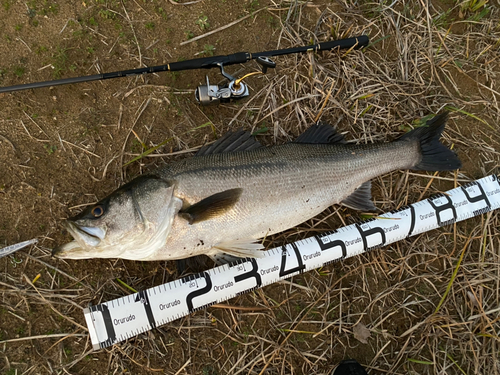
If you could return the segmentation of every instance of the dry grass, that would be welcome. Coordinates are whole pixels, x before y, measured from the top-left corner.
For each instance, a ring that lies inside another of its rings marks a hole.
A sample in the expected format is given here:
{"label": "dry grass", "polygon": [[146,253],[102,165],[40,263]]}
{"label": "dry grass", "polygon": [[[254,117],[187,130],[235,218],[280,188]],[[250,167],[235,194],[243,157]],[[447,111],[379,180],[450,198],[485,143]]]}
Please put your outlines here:
{"label": "dry grass", "polygon": [[[444,138],[458,153],[465,167],[457,173],[430,174],[399,171],[374,180],[374,202],[381,210],[388,211],[500,170],[500,125],[500,11],[491,4],[489,14],[479,17],[484,8],[473,9],[474,2],[372,2],[343,0],[333,3],[278,2],[254,17],[264,17],[271,31],[272,49],[364,34],[369,35],[373,44],[364,51],[335,52],[277,57],[278,69],[250,82],[253,97],[241,104],[226,104],[217,109],[196,107],[158,86],[132,80],[112,83],[104,88],[120,102],[95,102],[95,107],[82,108],[83,123],[100,118],[106,126],[116,126],[116,132],[99,132],[84,139],[62,127],[51,127],[49,117],[38,119],[20,114],[23,136],[33,144],[55,139],[75,169],[92,178],[77,192],[43,202],[58,215],[50,218],[50,229],[43,231],[25,217],[26,226],[41,239],[39,247],[0,260],[0,349],[4,374],[81,373],[255,374],[327,374],[344,358],[355,358],[366,366],[370,374],[499,374],[500,238],[500,217],[498,211],[422,235],[233,299],[225,306],[213,307],[97,353],[92,353],[81,308],[132,293],[114,279],[119,278],[138,290],[177,278],[171,262],[142,263],[115,261],[58,262],[48,256],[54,238],[63,239],[56,227],[67,205],[79,207],[97,200],[94,195],[84,197],[82,191],[101,197],[118,185],[118,180],[154,168],[160,154],[167,161],[214,138],[210,125],[192,133],[188,131],[210,121],[219,135],[239,125],[254,131],[266,127],[270,130],[260,137],[265,144],[290,140],[318,119],[337,125],[350,141],[371,142],[393,139],[420,118],[448,108],[452,114]],[[359,220],[355,212],[334,206],[318,218],[267,240],[272,247]],[[129,63],[150,65],[145,35],[137,30],[136,17],[156,19],[146,3],[133,14],[128,3],[115,6],[133,33],[128,45]],[[135,135],[152,148],[171,136],[174,141],[125,169],[120,167],[141,152],[131,148]],[[182,115],[155,133],[153,125],[166,106],[169,111],[182,111]],[[183,76],[180,83],[167,83],[181,91],[199,83]],[[198,3],[171,12],[199,12]],[[358,339],[365,326],[371,333],[365,344]],[[102,30],[107,52],[115,41]],[[222,29],[235,19],[222,18],[216,27]],[[0,192],[10,199],[16,195],[0,186]],[[30,191],[30,180],[24,179],[23,191]],[[5,235],[11,243],[21,239]],[[171,41],[175,47],[182,39]]]}

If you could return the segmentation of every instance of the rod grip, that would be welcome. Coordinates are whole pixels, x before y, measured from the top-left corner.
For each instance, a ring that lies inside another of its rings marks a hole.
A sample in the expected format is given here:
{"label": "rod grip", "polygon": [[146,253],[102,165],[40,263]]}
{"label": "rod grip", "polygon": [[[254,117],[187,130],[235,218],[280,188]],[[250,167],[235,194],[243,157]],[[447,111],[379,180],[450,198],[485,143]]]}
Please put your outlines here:
{"label": "rod grip", "polygon": [[365,47],[369,44],[369,37],[363,34],[362,36],[332,41],[325,42],[317,44],[319,50],[328,50],[336,48],[344,49],[348,49],[353,47],[357,49]]}

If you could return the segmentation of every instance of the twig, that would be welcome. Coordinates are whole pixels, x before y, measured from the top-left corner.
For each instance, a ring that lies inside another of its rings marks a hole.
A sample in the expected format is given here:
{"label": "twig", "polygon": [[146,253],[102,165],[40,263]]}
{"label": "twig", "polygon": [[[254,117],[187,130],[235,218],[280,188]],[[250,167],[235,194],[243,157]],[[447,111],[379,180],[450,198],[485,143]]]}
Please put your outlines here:
{"label": "twig", "polygon": [[203,0],[198,0],[184,3],[176,2],[172,0],[169,0],[170,3],[174,5],[190,5],[195,4],[202,1]]}
{"label": "twig", "polygon": [[319,112],[316,117],[315,116],[314,122],[317,123],[330,97],[334,86],[335,81],[336,80],[332,79],[332,83],[329,91],[323,103]]}
{"label": "twig", "polygon": [[18,152],[17,151],[13,143],[6,137],[0,134],[0,139],[3,140],[11,146],[14,152]]}
{"label": "twig", "polygon": [[77,337],[82,337],[89,336],[86,334],[78,334],[72,333],[70,334],[64,333],[62,334],[56,334],[38,335],[34,336],[26,337],[11,339],[0,341],[0,344],[12,342],[16,342],[29,340],[38,339],[52,338],[65,337],[72,337],[70,336]]}
{"label": "twig", "polygon": [[34,261],[38,262],[46,267],[51,269],[72,280],[77,283],[80,283],[88,289],[90,290],[92,289],[89,285],[84,283],[82,279],[75,278],[75,277],[68,274],[58,268],[47,263],[29,254],[25,254],[26,257]]}
{"label": "twig", "polygon": [[149,98],[144,100],[140,108],[139,113],[136,118],[129,131],[123,144],[120,159],[120,167],[122,176],[122,180],[124,179],[123,168],[123,159],[125,151],[126,146],[129,138],[132,133],[134,127],[141,116],[142,114],[148,106],[151,100],[151,98]]}
{"label": "twig", "polygon": [[137,46],[139,57],[139,67],[141,67],[143,66],[142,61],[142,55],[139,43],[131,20],[129,16],[125,6],[123,0],[121,2],[127,19],[128,21],[134,37],[135,42]]}
{"label": "twig", "polygon": [[191,362],[191,359],[188,359],[184,364],[175,374],[175,375],[179,375]]}
{"label": "twig", "polygon": [[261,11],[265,9],[267,9],[267,7],[265,7],[258,10],[239,19],[228,24],[217,29],[204,34],[188,40],[180,43],[181,46],[184,45],[188,44],[206,37],[213,34],[230,27],[248,18],[253,16]]}
{"label": "twig", "polygon": [[35,124],[35,126],[49,138],[50,138],[46,132],[35,122],[31,116],[29,116],[23,109],[23,112],[28,119]]}
{"label": "twig", "polygon": [[252,307],[236,306],[220,304],[215,304],[210,306],[212,307],[211,308],[227,309],[231,310],[250,311],[266,311],[270,309],[266,308]]}
{"label": "twig", "polygon": [[88,331],[88,328],[83,326],[64,314],[63,314],[52,305],[54,304],[49,303],[34,284],[32,282],[24,273],[23,275],[27,283],[32,287],[33,287],[40,297],[48,306],[51,309],[57,314],[64,319],[77,326],[81,328],[85,331]]}
{"label": "twig", "polygon": [[98,155],[89,151],[82,147],[78,146],[63,139],[61,139],[62,141],[63,142],[69,145],[79,149],[91,155],[100,159],[102,158]]}
{"label": "twig", "polygon": [[310,99],[320,96],[319,94],[317,95],[308,95],[298,98],[295,99],[280,106],[276,108],[272,111],[256,121],[256,123],[259,122],[263,121],[263,120],[272,115],[276,112],[290,105],[303,100]]}

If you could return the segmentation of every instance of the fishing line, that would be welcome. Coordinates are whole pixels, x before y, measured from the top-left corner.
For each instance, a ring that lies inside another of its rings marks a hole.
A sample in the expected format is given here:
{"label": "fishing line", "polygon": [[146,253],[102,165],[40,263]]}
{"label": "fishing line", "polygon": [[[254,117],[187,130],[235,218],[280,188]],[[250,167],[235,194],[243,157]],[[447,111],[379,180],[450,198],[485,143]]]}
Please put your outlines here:
{"label": "fishing line", "polygon": [[84,314],[94,350],[102,349],[158,327],[212,305],[304,272],[309,271],[352,256],[357,255],[430,230],[474,217],[500,208],[500,183],[498,175],[491,175],[459,187],[368,220],[265,251],[264,257],[256,259],[247,258],[193,275],[84,309]]}

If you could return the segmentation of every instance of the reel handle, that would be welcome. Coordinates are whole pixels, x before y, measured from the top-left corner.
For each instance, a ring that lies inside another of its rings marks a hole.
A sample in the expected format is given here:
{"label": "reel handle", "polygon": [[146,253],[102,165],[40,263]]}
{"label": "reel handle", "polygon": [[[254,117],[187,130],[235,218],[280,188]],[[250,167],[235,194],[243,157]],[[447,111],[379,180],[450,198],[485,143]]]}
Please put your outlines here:
{"label": "reel handle", "polygon": [[262,73],[265,74],[267,73],[267,69],[269,68],[273,68],[273,70],[276,66],[276,63],[268,57],[266,56],[260,56],[256,58],[257,63],[261,65],[262,69]]}

